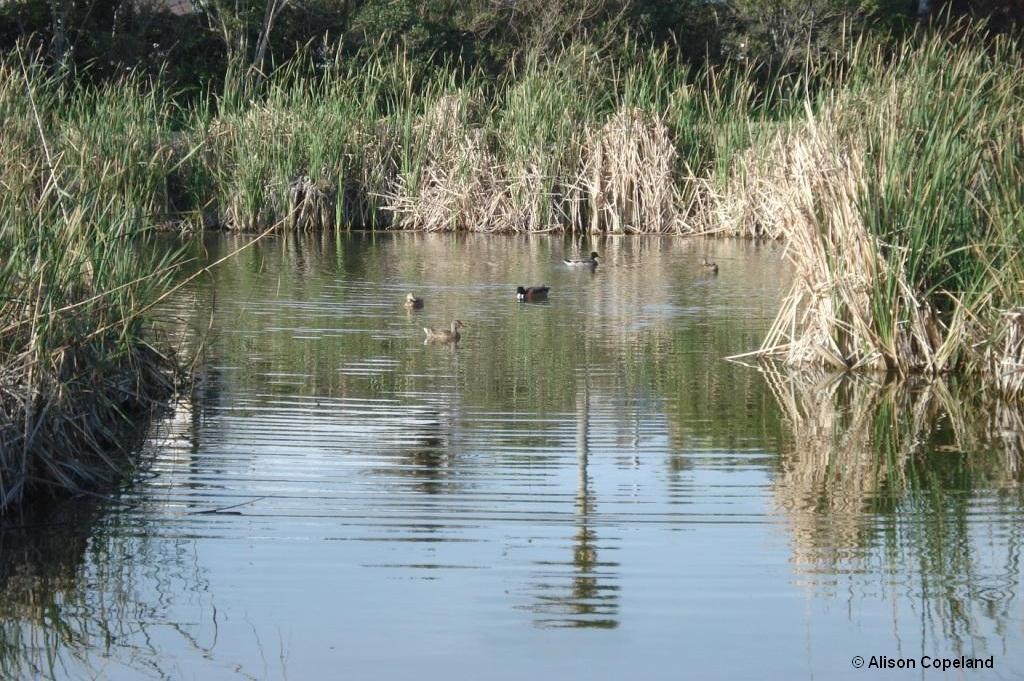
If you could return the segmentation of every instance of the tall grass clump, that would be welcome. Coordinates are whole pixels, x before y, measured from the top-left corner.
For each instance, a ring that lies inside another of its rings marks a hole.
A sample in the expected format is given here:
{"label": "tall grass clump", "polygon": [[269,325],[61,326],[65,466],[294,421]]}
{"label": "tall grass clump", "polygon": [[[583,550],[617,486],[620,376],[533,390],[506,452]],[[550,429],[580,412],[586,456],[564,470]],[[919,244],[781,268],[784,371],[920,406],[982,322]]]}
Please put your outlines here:
{"label": "tall grass clump", "polygon": [[1006,354],[1020,351],[1011,340],[1017,321],[1002,312],[1020,305],[1024,290],[1021,251],[1024,233],[1024,81],[1019,48],[1010,40],[953,39],[930,33],[891,56],[855,49],[842,90],[806,97],[804,115],[779,130],[769,144],[751,149],[740,158],[723,200],[729,220],[786,238],[787,254],[797,270],[794,286],[760,352],[796,366],[829,365],[843,370],[864,368],[882,372],[939,374],[957,368],[991,371],[1007,366]]}
{"label": "tall grass clump", "polygon": [[519,69],[510,73],[497,95],[493,112],[486,126],[493,130],[496,156],[503,159],[510,179],[509,192],[512,203],[520,208],[522,217],[521,230],[541,231],[563,226],[581,226],[583,218],[576,209],[577,189],[573,181],[577,174],[581,160],[580,150],[584,142],[580,121],[593,120],[609,107],[600,97],[607,92],[603,82],[599,57],[590,50],[575,46],[556,59],[547,59],[535,52],[531,53]]}
{"label": "tall grass clump", "polygon": [[[100,135],[65,126],[56,114],[64,107],[62,89],[33,62],[17,57],[0,62],[0,119],[4,120],[4,144],[0,145],[0,258],[0,513],[33,499],[85,488],[123,473],[129,466],[128,453],[140,418],[171,392],[170,361],[145,341],[142,313],[166,288],[174,268],[170,258],[143,257],[126,237],[142,232],[141,219],[162,207],[153,196],[154,181],[148,170],[129,167],[133,159],[151,156],[149,132],[139,133],[141,149],[125,150],[105,161],[75,147],[83,140],[72,133]],[[132,125],[122,108],[97,120]],[[111,131],[123,140],[135,132]]]}
{"label": "tall grass clump", "polygon": [[459,229],[474,229],[478,231],[515,231],[522,218],[509,194],[507,181],[492,151],[488,148],[485,129],[470,123],[470,111],[475,103],[465,90],[440,97],[413,123],[411,154],[387,192],[388,210],[393,212],[396,226],[400,228],[434,231],[453,231]]}
{"label": "tall grass clump", "polygon": [[261,96],[243,105],[222,106],[201,139],[211,172],[213,197],[220,223],[232,230],[257,231],[280,222],[283,229],[304,230],[390,227],[395,219],[383,206],[401,174],[417,164],[409,157],[422,152],[413,145],[413,120],[424,111],[430,98],[431,83],[423,83],[422,67],[405,61],[401,55],[381,52],[358,61],[339,62],[323,72],[309,75],[300,61],[282,68],[266,83]]}

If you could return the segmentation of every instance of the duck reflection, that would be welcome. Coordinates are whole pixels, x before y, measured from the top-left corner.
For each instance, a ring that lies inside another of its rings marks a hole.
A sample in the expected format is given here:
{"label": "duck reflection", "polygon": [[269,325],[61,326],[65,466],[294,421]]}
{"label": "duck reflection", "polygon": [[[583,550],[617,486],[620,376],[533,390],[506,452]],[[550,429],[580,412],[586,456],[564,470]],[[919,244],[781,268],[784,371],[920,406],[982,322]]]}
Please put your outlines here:
{"label": "duck reflection", "polygon": [[592,517],[596,510],[588,469],[590,449],[589,440],[589,413],[590,409],[589,388],[585,385],[576,398],[576,437],[577,473],[574,509],[575,519],[575,533],[572,539],[571,574],[568,585],[564,583],[566,571],[552,568],[565,568],[566,563],[551,561],[537,561],[546,570],[539,575],[540,580],[535,586],[535,602],[528,608],[536,615],[535,624],[541,627],[564,628],[614,628],[618,626],[619,591],[615,570],[618,566],[617,562],[601,561],[598,554],[600,544],[595,530],[592,526]]}
{"label": "duck reflection", "polygon": [[455,488],[451,484],[455,459],[452,449],[454,414],[437,408],[429,408],[417,414],[414,425],[408,432],[409,438],[403,444],[401,455],[405,460],[405,465],[397,466],[392,472],[413,482],[412,487],[418,492],[433,495],[451,491]]}
{"label": "duck reflection", "polygon": [[457,407],[449,404],[429,404],[425,405],[409,405],[402,416],[390,415],[388,425],[393,433],[378,438],[376,445],[384,456],[386,464],[366,467],[365,472],[369,475],[413,492],[431,495],[450,493],[461,489],[454,476],[456,460],[455,425],[458,421]]}

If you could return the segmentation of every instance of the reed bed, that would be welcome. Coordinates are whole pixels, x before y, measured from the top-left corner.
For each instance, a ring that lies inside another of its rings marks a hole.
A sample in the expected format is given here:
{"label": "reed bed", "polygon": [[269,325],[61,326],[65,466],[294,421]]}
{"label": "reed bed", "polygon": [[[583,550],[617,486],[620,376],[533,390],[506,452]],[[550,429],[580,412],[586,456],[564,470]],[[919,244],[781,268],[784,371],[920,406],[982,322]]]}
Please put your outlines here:
{"label": "reed bed", "polygon": [[150,129],[135,127],[144,121],[153,126],[147,102],[138,102],[133,94],[125,95],[128,107],[97,106],[77,98],[71,105],[79,122],[102,118],[124,146],[106,158],[84,151],[84,145],[115,144],[82,125],[64,125],[53,114],[65,104],[60,87],[23,61],[8,60],[0,64],[0,119],[6,121],[0,150],[0,293],[0,514],[32,499],[88,488],[124,473],[131,466],[127,453],[136,440],[139,422],[171,391],[171,360],[144,340],[142,312],[165,289],[174,270],[173,255],[154,259],[140,254],[127,239],[140,234],[162,208],[167,195],[155,196],[154,191],[166,177],[165,158]]}
{"label": "reed bed", "polygon": [[[402,53],[368,49],[362,58],[312,66],[304,53],[262,82],[249,99],[199,97],[181,105],[160,84],[131,77],[106,87],[40,86],[47,79],[40,60],[18,54],[42,90],[58,92],[41,108],[54,157],[61,159],[60,185],[70,195],[93,191],[132,223],[183,228],[216,227],[254,233],[276,224],[281,230],[392,229],[501,232],[688,233],[709,228],[695,207],[710,206],[712,180],[721,176],[726,160],[744,148],[779,96],[763,95],[755,106],[755,75],[748,69],[732,66],[697,70],[670,60],[667,52],[626,44],[618,54],[573,44],[554,56],[533,55],[498,81],[455,63],[431,67],[407,61]],[[30,139],[20,159],[38,161],[44,150]],[[3,68],[17,77],[16,58],[8,57]]]}
{"label": "reed bed", "polygon": [[[261,82],[249,99],[201,97],[181,106],[157,84],[130,79],[109,88],[83,88],[58,107],[43,107],[59,132],[53,143],[67,173],[62,185],[70,192],[96,190],[142,220],[160,219],[255,232],[279,223],[284,230],[382,228],[438,230],[702,233],[788,239],[801,212],[837,223],[849,217],[880,241],[890,269],[913,268],[908,284],[918,291],[922,277],[951,280],[965,291],[972,276],[976,255],[968,246],[974,234],[1005,236],[1005,226],[1020,220],[1020,92],[1019,53],[1008,40],[984,41],[978,28],[961,27],[957,43],[936,35],[915,37],[894,55],[853,40],[840,63],[807,64],[802,73],[767,77],[753,65],[733,64],[697,69],[671,60],[667,51],[626,44],[614,53],[575,43],[550,56],[531,55],[497,81],[453,62],[434,67],[408,61],[403,53],[369,49],[359,58],[315,63],[304,53]],[[806,189],[819,187],[829,181],[829,201],[846,200],[847,206],[805,205]],[[1014,261],[1019,239],[985,257]],[[952,255],[944,269],[928,254],[944,250]],[[972,29],[976,41],[962,39]]]}
{"label": "reed bed", "polygon": [[414,125],[413,143],[420,161],[414,172],[400,174],[385,192],[388,210],[394,214],[394,227],[430,231],[450,231],[470,229],[476,231],[517,231],[526,218],[512,201],[507,180],[492,152],[487,147],[484,129],[469,122],[467,110],[470,105],[466,98],[454,95],[442,96]]}
{"label": "reed bed", "polygon": [[511,168],[501,163],[488,143],[487,129],[469,124],[461,98],[446,95],[416,125],[417,144],[424,149],[422,165],[412,177],[400,176],[385,194],[395,228],[431,231],[458,231],[528,232],[561,230],[599,233],[683,233],[689,230],[681,218],[679,194],[673,173],[677,154],[663,122],[636,109],[615,112],[598,129],[585,126],[577,133],[581,141],[575,166],[563,167],[565,174],[553,177],[546,175],[539,155]]}
{"label": "reed bed", "polygon": [[[204,140],[210,154],[220,224],[230,229],[254,231],[294,214],[286,229],[329,229],[370,228],[492,232],[693,233],[694,186],[707,195],[707,170],[747,139],[740,128],[752,122],[727,110],[758,116],[747,101],[737,105],[733,98],[750,98],[750,90],[735,85],[753,75],[730,67],[721,75],[671,63],[665,51],[627,46],[625,58],[572,44],[553,58],[533,56],[498,82],[453,64],[427,71],[395,54],[371,53],[360,64],[340,64],[318,77],[298,77],[298,65],[271,79],[257,105],[220,111],[210,122]],[[713,98],[702,95],[702,87],[723,83]],[[721,134],[721,123],[732,114],[730,135]]]}
{"label": "reed bed", "polygon": [[1002,312],[1019,307],[1024,291],[1021,251],[1024,217],[1024,79],[1019,48],[1011,41],[995,40],[987,51],[934,35],[886,60],[879,54],[860,54],[849,64],[845,89],[806,101],[804,115],[777,130],[770,143],[748,151],[737,165],[718,205],[721,215],[749,230],[784,239],[798,277],[758,355],[777,358],[794,367],[826,366],[843,370],[862,369],[885,373],[938,375],[956,369],[990,374],[1008,396],[1020,396],[1022,384],[1016,316]]}
{"label": "reed bed", "polygon": [[[589,211],[589,230],[596,233],[662,233],[667,232],[684,233],[688,230],[681,218],[678,186],[673,173],[676,166],[677,153],[664,122],[639,110],[621,110],[612,115],[599,130],[588,130],[583,150],[583,162],[577,186],[581,186]],[[571,225],[575,229],[582,220],[577,219]]]}

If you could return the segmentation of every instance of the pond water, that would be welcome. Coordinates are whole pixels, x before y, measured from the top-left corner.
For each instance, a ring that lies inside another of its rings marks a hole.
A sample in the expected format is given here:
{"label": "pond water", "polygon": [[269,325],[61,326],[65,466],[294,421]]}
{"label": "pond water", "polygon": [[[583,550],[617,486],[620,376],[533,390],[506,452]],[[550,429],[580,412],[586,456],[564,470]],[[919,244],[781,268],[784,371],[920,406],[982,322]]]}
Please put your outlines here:
{"label": "pond water", "polygon": [[[267,238],[192,284],[163,312],[169,331],[184,331],[186,352],[203,343],[196,389],[153,429],[138,477],[107,500],[69,502],[30,529],[0,532],[0,677],[76,679],[526,679],[786,679],[931,678],[922,658],[992,657],[992,670],[949,670],[942,678],[1023,678],[1024,654],[1020,548],[1024,547],[1020,408],[975,404],[972,391],[953,385],[902,388],[764,372],[721,360],[759,345],[791,277],[779,247],[741,242],[628,237],[587,243],[607,258],[595,271],[564,268],[560,257],[582,247],[556,237],[357,235]],[[466,323],[459,346],[424,345],[422,326],[446,326],[455,318]],[[211,261],[242,245],[242,238],[212,236],[195,252]],[[855,669],[854,656],[914,660],[914,670]],[[517,303],[516,285],[551,285],[546,303]],[[401,301],[408,290],[427,299],[423,310],[406,311]],[[709,277],[698,265],[705,254],[721,263],[721,274]]]}

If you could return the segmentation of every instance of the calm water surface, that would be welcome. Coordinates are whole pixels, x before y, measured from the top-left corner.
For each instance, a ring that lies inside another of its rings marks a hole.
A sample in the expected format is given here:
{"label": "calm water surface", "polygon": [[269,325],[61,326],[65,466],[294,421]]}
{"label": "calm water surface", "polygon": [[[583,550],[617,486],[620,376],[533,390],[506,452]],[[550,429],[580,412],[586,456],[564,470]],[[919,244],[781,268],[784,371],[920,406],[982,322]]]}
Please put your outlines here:
{"label": "calm water surface", "polygon": [[[112,499],[67,504],[30,530],[0,533],[0,678],[115,679],[703,679],[1024,678],[1024,615],[1021,608],[1021,412],[1004,406],[977,406],[953,385],[904,390],[759,372],[720,359],[758,346],[791,276],[778,248],[741,242],[640,238],[598,242],[608,261],[595,272],[569,270],[559,261],[573,246],[559,239],[401,235],[266,239],[188,288],[165,313],[168,327],[191,350],[204,337],[198,387],[155,430],[145,449],[145,469]],[[857,671],[850,661],[855,657],[993,656],[991,671]],[[467,324],[459,347],[424,346],[421,326],[445,326],[457,317]],[[547,303],[517,304],[514,287],[546,283],[554,287]],[[209,238],[201,257],[216,259],[244,241]],[[400,303],[407,290],[427,298],[425,309],[407,313]],[[698,264],[706,253],[722,265],[718,277],[703,275]]]}

